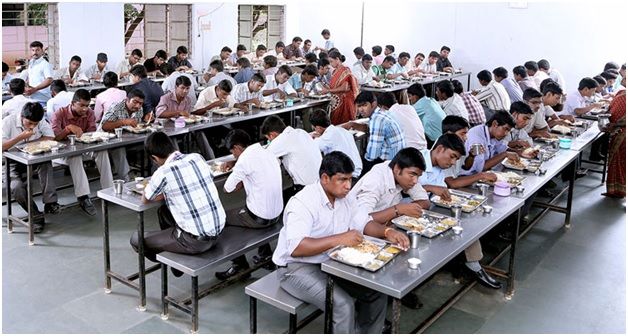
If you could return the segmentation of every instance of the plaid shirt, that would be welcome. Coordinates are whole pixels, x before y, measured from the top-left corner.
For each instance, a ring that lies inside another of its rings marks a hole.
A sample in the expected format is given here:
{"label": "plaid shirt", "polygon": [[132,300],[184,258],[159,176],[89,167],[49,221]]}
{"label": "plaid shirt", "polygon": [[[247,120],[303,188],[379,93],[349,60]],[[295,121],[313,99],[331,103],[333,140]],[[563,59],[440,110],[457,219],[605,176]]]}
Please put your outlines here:
{"label": "plaid shirt", "polygon": [[405,141],[402,130],[398,123],[390,116],[386,113],[377,108],[370,117],[369,124],[369,140],[365,156],[366,160],[373,161],[380,157],[383,160],[391,160],[397,153],[399,151],[405,147]]}
{"label": "plaid shirt", "polygon": [[468,92],[463,92],[465,93],[460,94],[463,100],[465,106],[467,110],[469,117],[469,123],[473,126],[486,123],[486,117],[483,106],[481,104],[473,95]]}
{"label": "plaid shirt", "polygon": [[143,115],[143,110],[142,108],[138,111],[130,115],[128,110],[126,106],[126,99],[115,104],[111,105],[102,118],[102,123],[110,121],[116,121],[121,119],[125,119],[134,118],[137,122],[141,122]]}
{"label": "plaid shirt", "polygon": [[165,194],[166,203],[180,229],[197,236],[217,236],[224,228],[226,216],[218,195],[218,192],[212,180],[210,167],[198,153],[185,154],[175,151],[166,160],[164,164],[156,170],[145,190],[145,198],[154,199],[158,194]]}
{"label": "plaid shirt", "polygon": [[231,95],[236,103],[241,103],[245,101],[257,98],[261,101],[263,100],[262,90],[255,92],[250,91],[248,86],[248,82],[235,85],[231,93]]}

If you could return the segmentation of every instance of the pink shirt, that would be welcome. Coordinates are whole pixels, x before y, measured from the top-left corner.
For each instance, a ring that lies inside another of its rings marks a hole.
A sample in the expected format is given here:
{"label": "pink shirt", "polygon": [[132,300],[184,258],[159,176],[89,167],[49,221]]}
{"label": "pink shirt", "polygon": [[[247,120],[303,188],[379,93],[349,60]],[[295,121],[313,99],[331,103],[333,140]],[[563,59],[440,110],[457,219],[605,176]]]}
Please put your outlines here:
{"label": "pink shirt", "polygon": [[116,88],[109,88],[96,96],[94,111],[96,123],[100,121],[104,113],[108,110],[110,106],[119,102],[126,99],[127,93],[123,90]]}
{"label": "pink shirt", "polygon": [[52,128],[55,134],[55,136],[60,134],[64,130],[67,125],[75,125],[81,128],[85,132],[89,132],[96,131],[96,124],[93,110],[89,109],[88,113],[84,116],[77,116],[72,113],[70,105],[57,110],[52,118]]}
{"label": "pink shirt", "polygon": [[192,102],[189,96],[187,95],[183,98],[181,102],[177,101],[175,93],[171,91],[165,94],[161,97],[159,102],[156,108],[156,116],[159,117],[163,112],[170,111],[188,112],[189,113],[192,109]]}

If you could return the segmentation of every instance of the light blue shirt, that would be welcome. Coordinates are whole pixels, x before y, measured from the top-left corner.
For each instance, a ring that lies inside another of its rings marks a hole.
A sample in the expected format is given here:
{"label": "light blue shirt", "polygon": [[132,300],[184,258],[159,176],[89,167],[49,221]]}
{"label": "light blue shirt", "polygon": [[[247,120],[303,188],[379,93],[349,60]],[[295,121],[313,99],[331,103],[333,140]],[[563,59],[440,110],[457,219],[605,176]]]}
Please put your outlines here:
{"label": "light blue shirt", "polygon": [[506,78],[499,82],[503,85],[507,92],[511,102],[512,103],[519,101],[523,101],[523,96],[522,98],[523,93],[521,87],[516,83],[514,79],[510,78]]}
{"label": "light blue shirt", "polygon": [[452,175],[449,174],[449,170],[445,170],[437,166],[433,166],[429,149],[424,149],[420,151],[422,155],[426,164],[426,168],[420,178],[420,184],[423,186],[429,185],[436,186],[447,187],[444,179]]}
{"label": "light blue shirt", "polygon": [[413,106],[415,109],[424,126],[425,134],[430,140],[435,141],[442,135],[442,120],[447,116],[437,101],[429,97],[425,96],[418,100]]}
{"label": "light blue shirt", "polygon": [[461,175],[471,175],[479,173],[483,171],[485,162],[496,155],[506,152],[508,148],[502,141],[490,137],[488,126],[481,124],[470,129],[467,135],[467,139],[465,145],[466,151],[470,152],[471,145],[476,144],[480,144],[485,148],[485,152],[476,156],[475,155],[473,166],[468,170],[462,170]]}
{"label": "light blue shirt", "polygon": [[409,69],[408,70],[407,66],[402,66],[398,63],[395,63],[391,69],[388,73],[394,74],[403,73],[408,73]]}
{"label": "light blue shirt", "polygon": [[303,85],[300,73],[294,73],[289,79],[288,81],[292,87],[296,90],[302,89]]}
{"label": "light blue shirt", "polygon": [[331,124],[320,137],[313,139],[323,154],[327,154],[333,151],[339,151],[347,155],[352,161],[354,165],[354,171],[352,175],[357,178],[361,175],[362,167],[362,161],[353,135],[348,131],[341,127],[337,127]]}

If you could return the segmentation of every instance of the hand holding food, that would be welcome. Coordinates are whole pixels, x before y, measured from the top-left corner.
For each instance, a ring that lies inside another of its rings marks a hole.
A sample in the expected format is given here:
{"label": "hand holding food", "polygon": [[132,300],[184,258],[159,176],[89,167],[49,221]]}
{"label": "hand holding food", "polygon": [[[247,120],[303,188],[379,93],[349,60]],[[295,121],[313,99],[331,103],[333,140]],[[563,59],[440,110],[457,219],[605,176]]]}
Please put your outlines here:
{"label": "hand holding food", "polygon": [[339,235],[339,245],[352,246],[358,245],[363,241],[363,237],[361,233],[356,230],[351,230],[346,232]]}

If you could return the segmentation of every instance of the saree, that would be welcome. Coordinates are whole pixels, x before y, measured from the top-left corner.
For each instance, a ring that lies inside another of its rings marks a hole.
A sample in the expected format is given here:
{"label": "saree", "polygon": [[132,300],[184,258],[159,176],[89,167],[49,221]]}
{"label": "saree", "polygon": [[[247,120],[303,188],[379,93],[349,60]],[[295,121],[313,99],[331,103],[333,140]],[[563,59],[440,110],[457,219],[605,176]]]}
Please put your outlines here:
{"label": "saree", "polygon": [[626,189],[626,129],[625,125],[626,119],[626,97],[625,91],[616,96],[609,109],[611,113],[610,119],[611,125],[617,125],[612,133],[609,147],[608,170],[608,176],[606,184],[607,188],[607,195],[613,197],[625,197]]}
{"label": "saree", "polygon": [[335,93],[331,95],[330,110],[330,120],[333,125],[339,125],[355,119],[356,115],[356,109],[354,101],[359,92],[357,81],[351,72],[349,68],[343,65],[334,71],[330,83],[330,88],[334,89],[339,87],[348,82],[349,90],[341,93]]}

